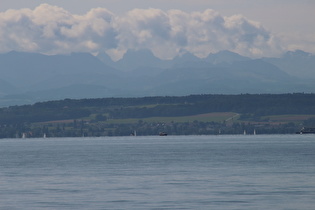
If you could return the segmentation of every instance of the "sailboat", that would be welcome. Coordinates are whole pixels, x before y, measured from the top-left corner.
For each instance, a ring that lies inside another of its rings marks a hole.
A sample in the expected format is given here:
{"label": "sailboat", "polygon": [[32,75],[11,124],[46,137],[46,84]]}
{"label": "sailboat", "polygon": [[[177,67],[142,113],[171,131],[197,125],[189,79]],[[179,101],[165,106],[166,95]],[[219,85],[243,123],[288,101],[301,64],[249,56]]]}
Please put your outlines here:
{"label": "sailboat", "polygon": [[135,131],[131,133],[130,136],[137,136],[137,135],[136,131]]}

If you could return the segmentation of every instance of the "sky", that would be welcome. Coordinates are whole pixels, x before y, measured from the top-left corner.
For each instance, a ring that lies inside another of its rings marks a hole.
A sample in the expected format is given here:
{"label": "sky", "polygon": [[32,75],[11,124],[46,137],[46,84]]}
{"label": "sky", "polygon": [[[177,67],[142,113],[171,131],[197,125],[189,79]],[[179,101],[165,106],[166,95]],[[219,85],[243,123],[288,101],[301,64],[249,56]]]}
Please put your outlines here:
{"label": "sky", "polygon": [[210,53],[215,53],[222,50],[229,50],[250,57],[265,57],[278,56],[289,50],[302,50],[315,54],[315,0],[309,0],[26,0],[0,0],[0,53],[8,52],[13,50],[49,54],[55,54],[77,52],[88,52],[93,53],[106,52],[115,60],[119,59],[128,49],[150,49],[158,58],[169,59],[184,53],[189,52],[201,57],[205,57]]}

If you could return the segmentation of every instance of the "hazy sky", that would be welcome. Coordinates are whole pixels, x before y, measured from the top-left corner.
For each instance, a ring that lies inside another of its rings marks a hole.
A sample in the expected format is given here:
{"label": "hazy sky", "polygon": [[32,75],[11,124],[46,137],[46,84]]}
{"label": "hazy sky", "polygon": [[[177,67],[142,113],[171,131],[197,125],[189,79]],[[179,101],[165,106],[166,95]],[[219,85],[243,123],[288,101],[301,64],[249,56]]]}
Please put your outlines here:
{"label": "hazy sky", "polygon": [[222,50],[230,50],[248,56],[256,57],[267,56],[274,56],[288,50],[301,49],[315,54],[315,0],[310,0],[0,0],[0,52],[6,52],[11,50],[39,52],[50,54],[76,51],[93,52],[105,51],[113,56],[119,57],[128,49],[150,48],[158,57],[169,58],[186,51],[202,56]]}

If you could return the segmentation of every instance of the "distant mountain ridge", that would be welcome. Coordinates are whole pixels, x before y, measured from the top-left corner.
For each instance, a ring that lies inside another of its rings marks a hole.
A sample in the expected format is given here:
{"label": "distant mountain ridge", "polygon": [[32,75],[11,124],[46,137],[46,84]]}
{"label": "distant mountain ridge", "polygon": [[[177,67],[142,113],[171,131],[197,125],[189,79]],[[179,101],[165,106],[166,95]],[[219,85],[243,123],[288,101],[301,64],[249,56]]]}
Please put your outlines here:
{"label": "distant mountain ridge", "polygon": [[276,66],[291,75],[299,78],[306,79],[315,79],[315,55],[299,50],[295,51],[290,51],[284,54],[282,57],[278,58],[263,58],[263,60]]}
{"label": "distant mountain ridge", "polygon": [[122,59],[115,62],[106,54],[100,54],[96,56],[86,53],[73,53],[69,55],[46,55],[34,53],[12,52],[0,54],[0,106],[5,106],[68,98],[132,97],[165,95],[213,94],[268,93],[315,92],[315,56],[302,51],[288,52],[279,58],[271,58],[253,59],[228,51],[222,51],[214,54],[210,54],[204,58],[199,58],[189,53],[185,53],[170,60],[162,60],[158,58],[149,50],[128,50]]}

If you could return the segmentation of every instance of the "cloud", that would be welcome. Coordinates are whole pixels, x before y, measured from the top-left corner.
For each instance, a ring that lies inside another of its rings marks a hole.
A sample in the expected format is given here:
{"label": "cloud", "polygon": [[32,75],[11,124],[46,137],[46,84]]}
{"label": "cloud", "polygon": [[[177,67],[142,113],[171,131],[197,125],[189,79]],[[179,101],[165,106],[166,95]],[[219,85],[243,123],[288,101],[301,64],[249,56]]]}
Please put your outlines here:
{"label": "cloud", "polygon": [[255,57],[264,56],[281,52],[282,48],[279,40],[258,23],[247,19],[240,15],[225,17],[213,10],[208,9],[202,12],[193,12],[189,13],[178,10],[163,11],[158,9],[135,9],[119,16],[104,8],[96,8],[83,15],[75,15],[62,8],[46,4],[42,4],[34,9],[8,10],[0,14],[0,51],[4,52],[13,50],[37,52],[49,54],[77,52],[89,52],[93,53],[104,51],[120,56],[128,49],[150,49],[158,56],[162,58],[171,58],[182,52],[188,51],[198,56],[203,57],[211,53],[223,50],[230,50],[245,55]]}
{"label": "cloud", "polygon": [[60,53],[66,53],[76,51],[94,52],[103,49],[115,47],[115,37],[116,35],[112,26],[111,25],[112,13],[105,9],[98,8],[94,9],[82,16],[74,15],[59,7],[53,6],[47,4],[43,4],[32,10],[28,9],[16,10],[9,10],[3,13],[0,13],[0,25],[1,29],[0,38],[0,51],[6,51],[10,50],[40,52],[49,54]]}

